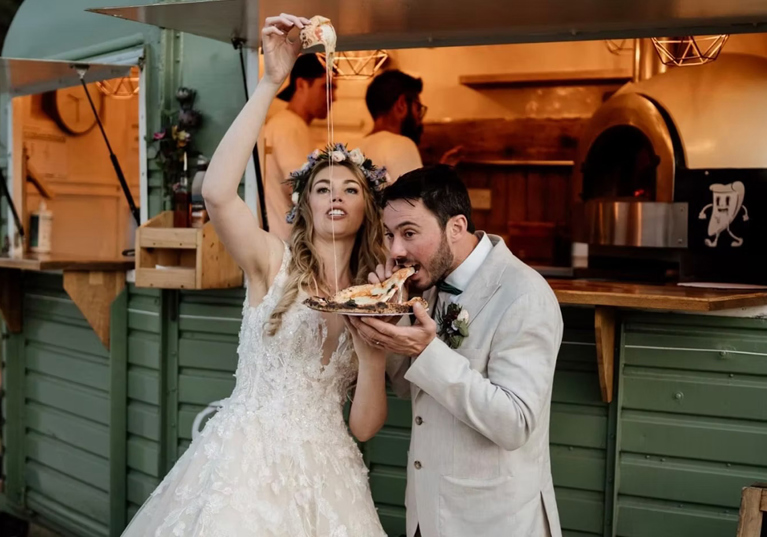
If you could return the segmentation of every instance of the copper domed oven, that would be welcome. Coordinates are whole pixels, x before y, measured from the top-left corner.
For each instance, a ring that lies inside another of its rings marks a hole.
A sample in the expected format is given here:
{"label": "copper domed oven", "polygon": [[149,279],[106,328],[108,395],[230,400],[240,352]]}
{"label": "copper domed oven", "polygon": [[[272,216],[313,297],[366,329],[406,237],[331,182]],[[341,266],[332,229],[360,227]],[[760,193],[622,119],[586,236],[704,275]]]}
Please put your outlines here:
{"label": "copper domed oven", "polygon": [[642,81],[626,85],[602,105],[590,120],[580,141],[574,176],[574,239],[589,244],[589,271],[596,275],[605,273],[613,277],[737,282],[767,284],[767,216],[762,208],[767,202],[767,89],[767,59],[749,55],[723,54],[716,62],[696,67],[676,68]]}

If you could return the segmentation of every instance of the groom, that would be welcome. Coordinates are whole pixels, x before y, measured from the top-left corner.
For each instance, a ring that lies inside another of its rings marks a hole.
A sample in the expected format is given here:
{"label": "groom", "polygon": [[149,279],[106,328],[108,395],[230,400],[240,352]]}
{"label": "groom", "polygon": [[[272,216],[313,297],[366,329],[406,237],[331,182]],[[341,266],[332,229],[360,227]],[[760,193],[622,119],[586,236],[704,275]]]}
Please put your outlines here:
{"label": "groom", "polygon": [[564,327],[557,299],[544,279],[514,256],[499,237],[474,231],[468,193],[455,171],[446,165],[412,170],[384,191],[384,222],[392,260],[370,280],[382,279],[390,274],[392,265],[417,265],[420,271],[409,280],[410,291],[423,292],[435,319],[417,304],[414,321],[401,322],[396,326],[371,317],[355,317],[350,320],[368,343],[386,348],[391,354],[387,370],[397,394],[412,399],[413,423],[409,456],[406,500],[407,514],[407,536],[440,537],[561,537],[561,533],[550,468],[549,443],[549,418],[554,369]]}

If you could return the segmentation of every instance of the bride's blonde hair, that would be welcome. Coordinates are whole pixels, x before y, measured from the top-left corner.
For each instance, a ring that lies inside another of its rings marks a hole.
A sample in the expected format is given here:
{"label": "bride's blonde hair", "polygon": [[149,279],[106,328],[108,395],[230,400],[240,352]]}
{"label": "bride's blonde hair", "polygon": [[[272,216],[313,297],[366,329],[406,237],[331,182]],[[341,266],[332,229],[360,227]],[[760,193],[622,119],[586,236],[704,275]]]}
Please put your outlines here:
{"label": "bride's blonde hair", "polygon": [[[308,199],[316,177],[321,170],[329,166],[327,161],[315,166],[306,186],[299,195],[296,217],[292,227],[289,245],[292,254],[288,268],[288,279],[282,296],[272,313],[266,325],[266,334],[273,337],[282,325],[282,317],[294,303],[301,289],[310,289],[321,290],[327,293],[332,291],[328,286],[329,276],[323,266],[313,243],[314,234],[313,217]],[[376,201],[366,178],[356,165],[346,162],[340,162],[333,165],[347,167],[358,180],[365,202],[365,217],[357,233],[350,261],[350,271],[354,278],[353,284],[366,283],[368,274],[375,271],[377,265],[385,261],[384,232],[380,208]]]}

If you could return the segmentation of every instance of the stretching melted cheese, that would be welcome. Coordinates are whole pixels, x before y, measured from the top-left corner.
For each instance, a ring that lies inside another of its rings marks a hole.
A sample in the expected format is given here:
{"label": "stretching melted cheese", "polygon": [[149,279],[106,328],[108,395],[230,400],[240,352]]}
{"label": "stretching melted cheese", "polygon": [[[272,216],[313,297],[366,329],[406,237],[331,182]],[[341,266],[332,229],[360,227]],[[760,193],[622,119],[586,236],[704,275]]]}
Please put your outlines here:
{"label": "stretching melted cheese", "polygon": [[329,298],[328,302],[343,304],[353,302],[358,306],[374,305],[380,303],[384,303],[388,302],[399,292],[401,302],[402,294],[402,289],[406,280],[416,272],[415,268],[409,267],[401,269],[396,272],[388,279],[377,284],[368,284],[350,287],[339,292]]}

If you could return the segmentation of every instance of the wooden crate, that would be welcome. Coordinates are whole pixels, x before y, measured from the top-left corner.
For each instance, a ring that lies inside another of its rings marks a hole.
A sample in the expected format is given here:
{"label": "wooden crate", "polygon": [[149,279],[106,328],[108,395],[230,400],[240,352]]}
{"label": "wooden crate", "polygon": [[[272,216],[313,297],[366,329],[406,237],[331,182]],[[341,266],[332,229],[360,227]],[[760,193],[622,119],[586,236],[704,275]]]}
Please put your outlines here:
{"label": "wooden crate", "polygon": [[201,228],[173,228],[173,212],[165,211],[145,223],[137,230],[136,241],[136,276],[135,283],[137,287],[176,289],[216,289],[238,287],[243,285],[243,272],[225,249],[210,221]]}

